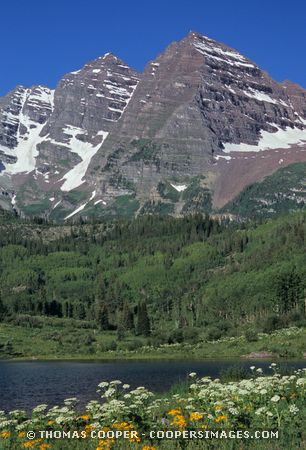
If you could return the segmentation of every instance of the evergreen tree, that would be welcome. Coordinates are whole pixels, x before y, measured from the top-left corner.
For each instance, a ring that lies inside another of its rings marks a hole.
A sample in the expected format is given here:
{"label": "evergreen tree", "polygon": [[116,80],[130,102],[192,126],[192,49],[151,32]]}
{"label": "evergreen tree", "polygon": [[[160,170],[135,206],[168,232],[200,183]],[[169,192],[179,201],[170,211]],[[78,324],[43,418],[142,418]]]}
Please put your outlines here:
{"label": "evergreen tree", "polygon": [[101,331],[108,330],[110,329],[109,318],[108,309],[105,303],[100,301],[99,300],[96,306],[96,321],[98,326]]}
{"label": "evergreen tree", "polygon": [[134,315],[133,313],[126,302],[124,302],[123,306],[122,317],[122,321],[121,326],[123,329],[124,330],[134,330]]}
{"label": "evergreen tree", "polygon": [[150,321],[147,310],[146,303],[143,301],[138,304],[137,313],[137,326],[136,330],[138,335],[149,336],[151,331],[150,328]]}
{"label": "evergreen tree", "polygon": [[1,292],[0,295],[0,321],[3,321],[4,318],[6,313],[6,309],[4,305],[1,297]]}
{"label": "evergreen tree", "polygon": [[280,273],[276,281],[276,295],[279,312],[282,314],[286,314],[293,309],[301,309],[302,307],[303,290],[302,281],[295,267],[290,268],[290,269]]}

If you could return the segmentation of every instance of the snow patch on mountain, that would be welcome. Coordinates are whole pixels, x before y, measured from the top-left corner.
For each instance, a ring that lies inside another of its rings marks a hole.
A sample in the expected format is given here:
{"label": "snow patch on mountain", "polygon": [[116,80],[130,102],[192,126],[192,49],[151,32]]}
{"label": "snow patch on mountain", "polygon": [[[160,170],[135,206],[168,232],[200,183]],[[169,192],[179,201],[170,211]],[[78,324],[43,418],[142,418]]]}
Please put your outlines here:
{"label": "snow patch on mountain", "polygon": [[8,113],[5,116],[5,121],[7,124],[18,125],[16,138],[17,144],[14,148],[2,147],[0,148],[7,155],[17,158],[16,162],[5,165],[5,173],[12,175],[19,173],[28,173],[35,169],[36,161],[38,154],[38,150],[37,146],[45,139],[40,135],[45,123],[40,123],[31,119],[28,114],[24,112],[25,106],[30,107],[37,111],[53,110],[54,102],[54,91],[42,86],[38,86],[32,89],[26,89],[21,93],[20,100],[21,103],[19,115]]}
{"label": "snow patch on mountain", "polygon": [[85,203],[80,206],[75,210],[64,218],[64,220],[66,220],[72,217],[79,212],[83,210],[86,206],[88,202]]}
{"label": "snow patch on mountain", "polygon": [[172,187],[178,191],[179,192],[181,192],[187,189],[187,185],[183,184],[184,185],[178,185],[170,183]]}
{"label": "snow patch on mountain", "polygon": [[277,130],[274,134],[266,131],[262,131],[259,141],[256,145],[252,145],[243,143],[237,144],[227,143],[223,144],[225,153],[238,152],[256,152],[263,151],[271,149],[285,149],[289,148],[293,145],[303,145],[306,141],[306,129],[293,128],[287,127],[284,129],[277,127],[276,126]]}
{"label": "snow patch on mountain", "polygon": [[20,134],[20,125],[18,131],[17,138],[18,142],[17,146],[13,149],[6,149],[6,154],[17,158],[16,163],[6,164],[5,172],[12,175],[13,174],[21,173],[25,172],[28,173],[35,169],[36,157],[38,156],[38,152],[37,145],[44,139],[39,137],[40,134],[45,124],[39,124],[29,119],[29,117],[22,114],[20,116],[20,123],[27,128],[27,132],[22,136]]}
{"label": "snow patch on mountain", "polygon": [[193,45],[201,54],[205,56],[222,62],[228,64],[232,66],[237,66],[253,68],[257,66],[248,62],[248,60],[237,52],[233,51],[225,50],[218,46],[212,41],[207,42],[208,40],[203,41],[196,39]]}
{"label": "snow patch on mountain", "polygon": [[84,181],[84,177],[89,165],[92,158],[96,153],[106,138],[109,133],[104,131],[98,132],[96,137],[99,136],[100,138],[98,144],[94,145],[88,142],[81,141],[76,137],[78,136],[86,134],[86,133],[83,129],[67,125],[63,130],[65,134],[71,136],[68,146],[69,146],[72,152],[76,153],[83,160],[77,164],[70,170],[64,175],[60,181],[65,181],[61,187],[61,191],[69,191],[76,188],[81,185]]}
{"label": "snow patch on mountain", "polygon": [[274,104],[276,104],[280,103],[267,94],[263,92],[261,92],[251,88],[249,88],[248,91],[243,91],[245,95],[251,98],[255,98],[256,100],[263,101]]}

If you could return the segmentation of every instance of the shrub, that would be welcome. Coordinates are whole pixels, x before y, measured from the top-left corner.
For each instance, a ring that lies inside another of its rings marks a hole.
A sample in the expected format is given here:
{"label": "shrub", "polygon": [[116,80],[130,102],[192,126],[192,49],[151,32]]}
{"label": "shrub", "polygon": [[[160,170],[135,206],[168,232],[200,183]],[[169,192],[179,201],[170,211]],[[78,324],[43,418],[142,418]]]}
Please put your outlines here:
{"label": "shrub", "polygon": [[248,342],[254,342],[258,341],[258,334],[255,330],[251,329],[249,329],[245,331],[245,338],[247,341]]}

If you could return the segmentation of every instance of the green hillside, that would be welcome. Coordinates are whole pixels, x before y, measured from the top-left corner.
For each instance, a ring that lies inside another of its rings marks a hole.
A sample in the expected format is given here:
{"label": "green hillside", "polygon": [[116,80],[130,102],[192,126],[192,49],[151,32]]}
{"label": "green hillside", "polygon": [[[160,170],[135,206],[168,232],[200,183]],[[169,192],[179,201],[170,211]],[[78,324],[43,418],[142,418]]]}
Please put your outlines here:
{"label": "green hillside", "polygon": [[[104,336],[109,349],[115,349],[125,341],[131,348],[146,344],[155,345],[185,342],[193,343],[243,335],[256,342],[258,332],[270,333],[280,328],[305,326],[306,257],[305,250],[306,228],[306,213],[301,212],[261,224],[251,223],[239,224],[219,223],[201,215],[177,219],[169,217],[144,216],[132,221],[84,224],[63,227],[42,223],[20,222],[15,218],[2,217],[0,228],[0,320],[6,329],[16,327],[16,337],[24,330],[34,330],[37,337],[47,327],[51,341],[68,330],[71,334],[70,353],[79,351],[73,345],[81,335],[95,341],[98,336]],[[8,341],[4,332],[0,336],[0,351],[3,355],[18,354],[18,348]],[[95,344],[90,349],[95,354]],[[59,334],[51,330],[61,329]]]}
{"label": "green hillside", "polygon": [[253,218],[256,217],[272,218],[281,215],[286,214],[291,211],[296,211],[305,209],[306,201],[306,163],[296,163],[280,169],[260,182],[250,185],[239,194],[233,201],[226,205],[223,211],[230,212],[245,217]]}

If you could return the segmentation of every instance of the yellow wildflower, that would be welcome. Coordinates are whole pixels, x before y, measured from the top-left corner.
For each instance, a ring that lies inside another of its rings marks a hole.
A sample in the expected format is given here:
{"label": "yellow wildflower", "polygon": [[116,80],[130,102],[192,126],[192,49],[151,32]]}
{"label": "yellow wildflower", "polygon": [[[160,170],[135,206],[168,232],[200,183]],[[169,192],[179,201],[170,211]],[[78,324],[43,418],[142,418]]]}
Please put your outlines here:
{"label": "yellow wildflower", "polygon": [[85,425],[84,430],[85,431],[87,438],[90,434],[92,430],[93,431],[95,428],[95,426],[91,425]]}
{"label": "yellow wildflower", "polygon": [[129,440],[130,442],[135,443],[140,443],[141,441],[140,436],[139,438],[138,434],[137,432],[136,436],[130,437]]}
{"label": "yellow wildflower", "polygon": [[217,405],[215,408],[215,411],[221,411],[222,410],[222,406],[221,405]]}
{"label": "yellow wildflower", "polygon": [[85,421],[89,421],[90,419],[90,415],[83,415],[78,418]]}
{"label": "yellow wildflower", "polygon": [[8,439],[10,436],[10,432],[6,431],[5,431],[0,434],[0,435],[2,439]]}
{"label": "yellow wildflower", "polygon": [[26,435],[27,434],[23,431],[18,433],[18,438],[24,438]]}
{"label": "yellow wildflower", "polygon": [[173,416],[180,415],[182,414],[182,413],[181,409],[173,409],[171,410],[166,414]]}
{"label": "yellow wildflower", "polygon": [[114,428],[120,430],[129,430],[133,429],[133,425],[128,423],[129,422],[123,422],[119,423],[115,423],[111,426]]}
{"label": "yellow wildflower", "polygon": [[53,420],[49,420],[47,423],[48,426],[52,426],[54,423],[54,421]]}
{"label": "yellow wildflower", "polygon": [[95,449],[98,450],[108,450],[110,449],[112,444],[115,442],[114,439],[108,439],[106,440],[100,440],[99,442],[99,446]]}
{"label": "yellow wildflower", "polygon": [[41,449],[39,450],[46,450],[52,447],[51,446],[51,445],[47,443],[43,443],[45,444],[41,444],[39,448]]}
{"label": "yellow wildflower", "polygon": [[40,443],[42,439],[37,439],[35,440],[29,441],[22,444],[22,447],[25,448],[29,449],[36,448],[34,447]]}
{"label": "yellow wildflower", "polygon": [[156,447],[148,446],[146,445],[142,447],[142,450],[156,450]]}
{"label": "yellow wildflower", "polygon": [[221,415],[217,417],[216,416],[215,422],[218,423],[223,421],[226,422],[228,418],[226,415]]}
{"label": "yellow wildflower", "polygon": [[177,427],[181,428],[181,429],[186,427],[187,423],[183,415],[176,415],[171,423],[171,425],[177,426]]}
{"label": "yellow wildflower", "polygon": [[189,420],[192,421],[198,421],[202,419],[203,417],[203,415],[197,412],[194,412],[190,414]]}

